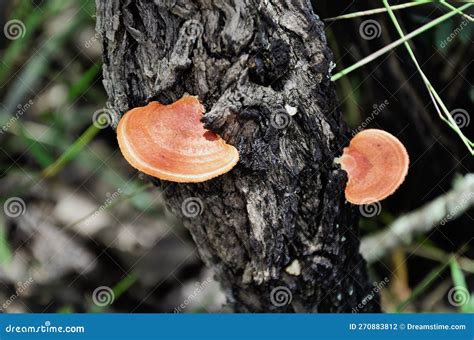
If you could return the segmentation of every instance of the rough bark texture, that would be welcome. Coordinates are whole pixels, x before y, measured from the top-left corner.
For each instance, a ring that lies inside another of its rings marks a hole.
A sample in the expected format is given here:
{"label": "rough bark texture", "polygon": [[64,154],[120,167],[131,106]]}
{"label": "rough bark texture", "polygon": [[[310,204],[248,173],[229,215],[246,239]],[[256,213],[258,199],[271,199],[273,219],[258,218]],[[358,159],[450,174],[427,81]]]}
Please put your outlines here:
{"label": "rough bark texture", "polygon": [[161,183],[171,209],[184,218],[206,264],[214,269],[235,311],[282,312],[350,312],[354,307],[359,311],[379,311],[377,298],[363,300],[368,295],[373,297],[364,262],[358,251],[359,244],[357,225],[354,212],[344,198],[345,174],[332,163],[348,139],[346,129],[337,110],[334,88],[329,80],[332,55],[327,45],[322,23],[314,13],[309,0],[154,0],[121,1],[97,0],[97,29],[103,38],[104,56],[104,84],[110,99],[109,105],[114,114],[114,125],[129,108],[143,105],[152,100],[169,103],[187,93],[199,96],[207,110],[204,119],[206,127],[213,130],[239,149],[242,160],[230,173],[202,184],[187,184]]}

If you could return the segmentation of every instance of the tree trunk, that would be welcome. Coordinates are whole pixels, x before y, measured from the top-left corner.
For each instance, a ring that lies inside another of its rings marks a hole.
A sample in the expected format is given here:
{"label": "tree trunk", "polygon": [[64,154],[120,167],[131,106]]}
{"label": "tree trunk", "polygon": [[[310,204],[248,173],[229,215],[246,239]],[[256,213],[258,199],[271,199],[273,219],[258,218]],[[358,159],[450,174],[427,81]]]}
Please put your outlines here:
{"label": "tree trunk", "polygon": [[359,245],[357,222],[353,207],[345,202],[344,191],[346,176],[332,161],[348,141],[347,130],[336,107],[335,91],[330,79],[332,54],[327,45],[323,24],[313,11],[309,0],[121,0],[97,0],[97,29],[103,38],[104,56],[104,85],[110,99],[108,104],[113,113],[114,125],[127,110],[154,100],[169,104],[186,93],[198,95],[207,110],[203,121],[206,127],[218,133],[239,150],[241,161],[230,173],[204,183],[192,184],[160,183],[171,209],[183,218],[195,241],[205,263],[214,270],[225,291],[234,310],[240,312],[322,312],[379,311],[378,299],[367,277],[366,266],[358,251]]}

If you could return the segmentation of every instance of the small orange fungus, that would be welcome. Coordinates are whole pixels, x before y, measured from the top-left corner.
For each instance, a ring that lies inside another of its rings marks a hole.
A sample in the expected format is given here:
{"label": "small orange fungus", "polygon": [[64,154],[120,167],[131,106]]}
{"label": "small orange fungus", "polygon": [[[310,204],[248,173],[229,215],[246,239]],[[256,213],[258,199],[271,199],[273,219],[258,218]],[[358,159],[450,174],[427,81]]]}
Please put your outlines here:
{"label": "small orange fungus", "polygon": [[348,147],[344,148],[342,156],[335,160],[348,175],[348,180],[345,192],[345,196],[348,201],[354,204],[370,204],[384,199],[388,196],[395,192],[397,188],[401,185],[407,175],[409,163],[409,158],[406,150],[402,143],[394,136],[385,131],[376,129],[368,129],[360,132],[353,137]]}
{"label": "small orange fungus", "polygon": [[218,135],[205,129],[201,120],[204,110],[197,97],[193,96],[186,96],[169,105],[164,105],[158,102],[150,102],[147,106],[135,108],[127,112],[121,119],[117,128],[118,141],[122,153],[127,161],[135,168],[151,176],[164,180],[187,183],[202,182],[213,178],[229,171],[235,166],[239,159],[239,154],[236,148],[228,144]]}

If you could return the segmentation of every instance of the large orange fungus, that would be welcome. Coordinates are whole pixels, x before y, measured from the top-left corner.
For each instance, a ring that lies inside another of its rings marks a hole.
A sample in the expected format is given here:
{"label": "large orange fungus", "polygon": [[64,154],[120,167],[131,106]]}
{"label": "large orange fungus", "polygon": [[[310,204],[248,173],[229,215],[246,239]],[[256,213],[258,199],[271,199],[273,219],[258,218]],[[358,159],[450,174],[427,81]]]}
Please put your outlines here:
{"label": "large orange fungus", "polygon": [[125,158],[132,166],[146,174],[164,180],[188,183],[206,181],[229,171],[235,166],[239,159],[239,154],[236,148],[228,144],[218,135],[205,129],[201,120],[204,110],[197,97],[193,96],[186,96],[169,105],[164,105],[158,102],[151,102],[145,106],[132,109],[125,114],[120,121],[117,128],[118,141],[121,151]]}

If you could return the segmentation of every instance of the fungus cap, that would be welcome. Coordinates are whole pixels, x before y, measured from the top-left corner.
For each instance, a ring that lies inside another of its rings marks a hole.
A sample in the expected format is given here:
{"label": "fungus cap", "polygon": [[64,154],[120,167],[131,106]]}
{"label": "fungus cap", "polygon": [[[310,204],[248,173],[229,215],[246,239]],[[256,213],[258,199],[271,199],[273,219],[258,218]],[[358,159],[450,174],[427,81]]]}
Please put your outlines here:
{"label": "fungus cap", "polygon": [[205,129],[201,120],[204,112],[204,108],[195,96],[186,96],[169,105],[164,105],[158,102],[150,102],[147,106],[135,108],[127,112],[121,119],[117,128],[118,143],[122,153],[127,161],[135,168],[149,175],[164,180],[186,183],[206,181],[227,172],[235,166],[239,159],[239,154],[236,148],[228,144],[216,134]]}
{"label": "fungus cap", "polygon": [[348,175],[348,180],[345,192],[345,196],[348,201],[354,204],[370,204],[384,199],[395,191],[403,182],[408,172],[409,158],[406,150],[402,143],[394,136],[385,131],[376,129],[368,129],[360,132],[352,138],[348,147],[344,148],[342,156],[335,160]]}

